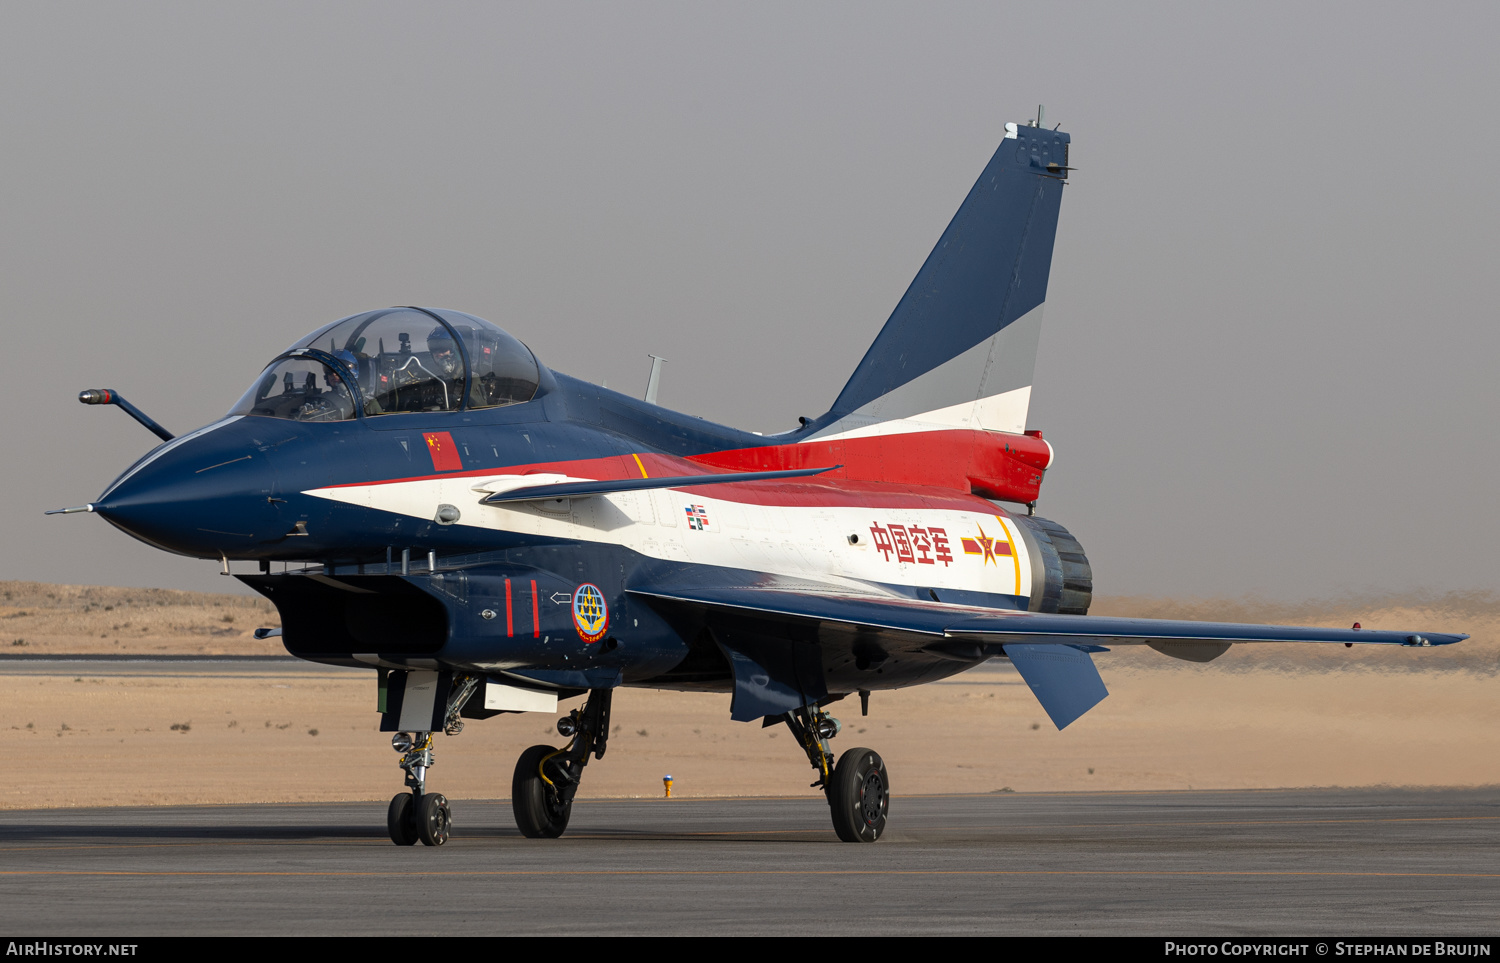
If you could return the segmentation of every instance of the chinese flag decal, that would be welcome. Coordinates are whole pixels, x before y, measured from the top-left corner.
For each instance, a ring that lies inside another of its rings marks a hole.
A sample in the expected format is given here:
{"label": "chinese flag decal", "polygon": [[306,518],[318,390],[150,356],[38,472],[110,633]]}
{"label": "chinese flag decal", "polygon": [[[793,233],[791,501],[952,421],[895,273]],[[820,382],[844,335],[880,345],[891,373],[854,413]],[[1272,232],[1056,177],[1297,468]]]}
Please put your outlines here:
{"label": "chinese flag decal", "polygon": [[463,467],[458,449],[449,432],[429,432],[423,434],[436,471],[449,471],[462,470]]}

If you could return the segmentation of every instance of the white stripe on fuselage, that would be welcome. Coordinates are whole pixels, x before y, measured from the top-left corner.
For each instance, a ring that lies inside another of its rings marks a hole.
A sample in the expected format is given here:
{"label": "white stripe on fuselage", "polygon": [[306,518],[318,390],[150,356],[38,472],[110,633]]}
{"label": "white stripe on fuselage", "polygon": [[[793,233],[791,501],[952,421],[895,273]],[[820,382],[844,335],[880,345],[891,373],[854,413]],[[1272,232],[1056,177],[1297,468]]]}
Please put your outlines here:
{"label": "white stripe on fuselage", "polygon": [[817,442],[919,432],[959,429],[1000,431],[1019,434],[1024,432],[1032,387],[1026,386],[996,395],[898,419],[877,420],[856,414],[847,416],[806,440]]}
{"label": "white stripe on fuselage", "polygon": [[[434,519],[441,504],[460,508],[459,525],[544,538],[617,545],[657,559],[752,570],[776,575],[883,583],[1015,595],[1029,594],[1032,572],[1014,521],[999,515],[949,509],[755,505],[718,499],[699,491],[666,489],[546,502],[481,503],[484,494],[472,491],[473,478],[459,476],[309,490],[304,494],[425,520]],[[966,553],[964,539],[980,546],[992,539],[989,552]],[[1010,555],[1003,554],[999,544],[1010,545]]]}

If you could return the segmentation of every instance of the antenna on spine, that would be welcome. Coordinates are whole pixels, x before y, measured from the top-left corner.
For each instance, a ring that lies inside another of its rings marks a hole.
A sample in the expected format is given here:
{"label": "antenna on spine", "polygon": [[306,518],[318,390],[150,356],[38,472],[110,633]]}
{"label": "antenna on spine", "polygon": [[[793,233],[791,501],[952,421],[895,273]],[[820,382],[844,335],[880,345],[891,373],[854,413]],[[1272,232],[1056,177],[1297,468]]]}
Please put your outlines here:
{"label": "antenna on spine", "polygon": [[644,399],[649,404],[656,404],[662,366],[666,359],[660,357],[653,354],[648,354],[652,361],[649,377]]}

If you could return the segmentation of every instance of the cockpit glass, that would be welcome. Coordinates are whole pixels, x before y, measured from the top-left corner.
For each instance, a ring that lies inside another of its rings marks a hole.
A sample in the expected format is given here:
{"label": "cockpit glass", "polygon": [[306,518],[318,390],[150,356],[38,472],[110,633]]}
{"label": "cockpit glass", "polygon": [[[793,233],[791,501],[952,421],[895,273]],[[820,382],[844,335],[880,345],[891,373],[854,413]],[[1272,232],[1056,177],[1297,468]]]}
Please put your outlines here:
{"label": "cockpit glass", "polygon": [[353,399],[343,381],[328,367],[316,359],[307,357],[282,358],[272,364],[231,410],[231,414],[259,416],[310,422],[342,421],[355,418],[355,409]]}
{"label": "cockpit glass", "polygon": [[347,319],[317,333],[297,346],[324,349],[349,367],[361,391],[365,416],[405,412],[456,411],[461,405],[465,383],[463,359],[449,327],[423,312],[400,308],[365,313]]}
{"label": "cockpit glass", "polygon": [[[454,311],[425,312],[407,308],[391,308],[352,316],[324,327],[293,345],[291,351],[314,348],[340,362],[359,389],[361,410],[366,417],[403,412],[435,412],[503,406],[529,401],[539,388],[539,367],[528,347],[484,319]],[[274,394],[259,394],[264,376],[234,410],[238,413],[273,414],[263,409]],[[278,408],[275,417],[299,417]],[[281,377],[284,360],[272,368]],[[300,365],[318,364],[310,359],[300,359]],[[466,374],[465,355],[471,368]]]}

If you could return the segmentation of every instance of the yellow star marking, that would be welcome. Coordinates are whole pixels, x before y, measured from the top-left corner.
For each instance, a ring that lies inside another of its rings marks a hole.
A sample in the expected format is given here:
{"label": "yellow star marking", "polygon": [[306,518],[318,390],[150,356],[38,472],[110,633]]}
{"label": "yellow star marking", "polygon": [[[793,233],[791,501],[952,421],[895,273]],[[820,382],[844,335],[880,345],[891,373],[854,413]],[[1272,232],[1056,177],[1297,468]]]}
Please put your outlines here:
{"label": "yellow star marking", "polygon": [[981,547],[983,552],[983,563],[986,564],[994,563],[998,565],[993,549],[995,540],[985,535],[981,526],[979,526],[979,536],[977,540]]}

